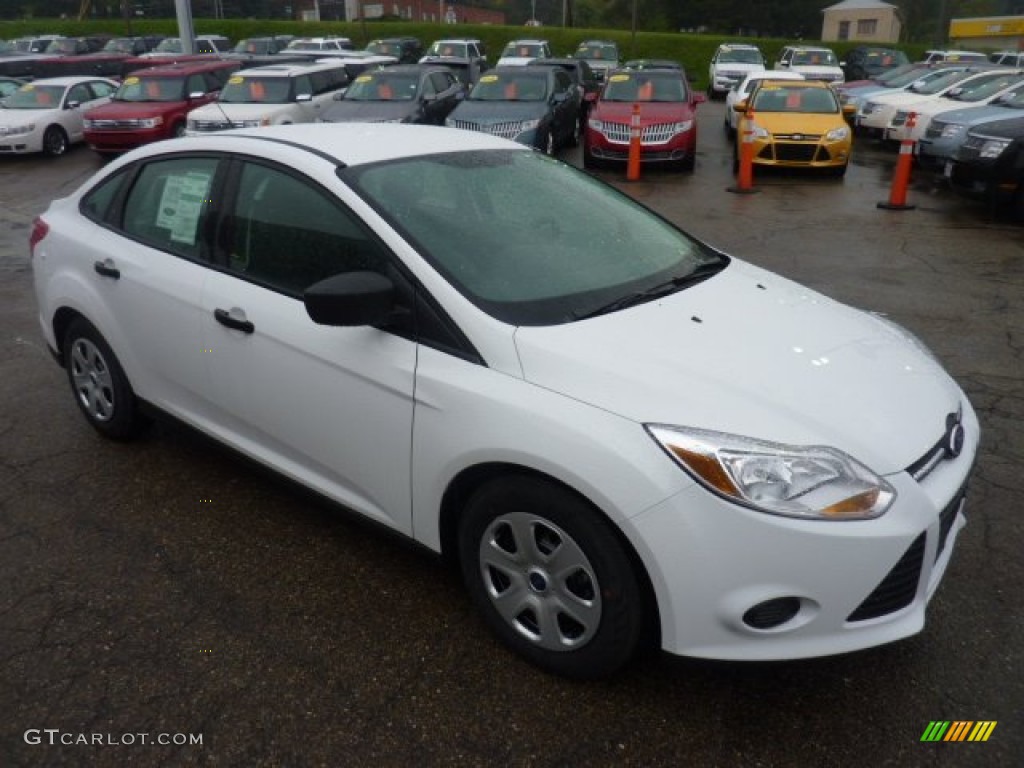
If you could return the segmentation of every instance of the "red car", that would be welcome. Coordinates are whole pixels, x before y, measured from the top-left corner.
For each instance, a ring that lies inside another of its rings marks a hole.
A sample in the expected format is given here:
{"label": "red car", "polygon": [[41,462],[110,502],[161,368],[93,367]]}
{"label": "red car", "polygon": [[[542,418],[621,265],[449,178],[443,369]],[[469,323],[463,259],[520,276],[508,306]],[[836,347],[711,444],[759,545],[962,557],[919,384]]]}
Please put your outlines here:
{"label": "red car", "polygon": [[125,79],[110,103],[87,112],[84,121],[85,142],[100,155],[114,155],[157,140],[183,135],[188,112],[215,99],[229,75],[240,67],[240,61],[214,61],[172,64],[136,71]]}
{"label": "red car", "polygon": [[634,104],[640,105],[641,145],[641,163],[666,164],[688,171],[694,168],[697,140],[696,107],[705,100],[704,95],[691,89],[681,68],[621,69],[611,73],[587,121],[584,142],[584,166],[591,169],[607,161],[625,162],[628,158],[631,122]]}

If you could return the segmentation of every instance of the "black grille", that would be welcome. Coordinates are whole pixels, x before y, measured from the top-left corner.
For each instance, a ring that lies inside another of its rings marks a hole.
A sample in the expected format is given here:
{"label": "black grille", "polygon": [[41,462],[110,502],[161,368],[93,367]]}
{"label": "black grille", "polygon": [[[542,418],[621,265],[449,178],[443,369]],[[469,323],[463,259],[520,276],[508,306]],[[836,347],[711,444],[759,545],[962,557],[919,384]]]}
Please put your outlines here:
{"label": "black grille", "polygon": [[966,494],[966,485],[953,498],[941,512],[939,517],[940,521],[939,538],[935,558],[938,559],[944,549],[949,534],[951,530],[962,502]]}
{"label": "black grille", "polygon": [[926,536],[923,532],[913,543],[876,588],[846,620],[853,622],[876,618],[899,610],[911,604],[916,594],[922,566],[926,540]]}
{"label": "black grille", "polygon": [[774,144],[775,160],[786,162],[812,162],[815,158],[816,153],[818,148],[818,144],[780,143]]}

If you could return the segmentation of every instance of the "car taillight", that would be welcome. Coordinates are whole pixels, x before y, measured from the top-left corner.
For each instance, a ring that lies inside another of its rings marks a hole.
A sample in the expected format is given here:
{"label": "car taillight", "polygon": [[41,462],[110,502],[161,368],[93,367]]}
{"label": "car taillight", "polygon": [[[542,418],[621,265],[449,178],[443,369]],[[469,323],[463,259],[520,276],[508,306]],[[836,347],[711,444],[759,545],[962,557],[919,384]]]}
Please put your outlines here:
{"label": "car taillight", "polygon": [[30,254],[34,256],[35,247],[49,233],[49,226],[41,217],[37,216],[34,220],[32,230],[29,239]]}

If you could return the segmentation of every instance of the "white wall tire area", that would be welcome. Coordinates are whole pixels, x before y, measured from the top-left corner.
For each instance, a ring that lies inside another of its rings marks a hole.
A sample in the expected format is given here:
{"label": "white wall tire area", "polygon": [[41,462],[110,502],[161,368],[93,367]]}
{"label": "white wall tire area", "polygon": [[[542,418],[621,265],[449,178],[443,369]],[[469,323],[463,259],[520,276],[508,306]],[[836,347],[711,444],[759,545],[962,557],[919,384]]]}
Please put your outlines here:
{"label": "white wall tire area", "polygon": [[526,475],[509,475],[488,482],[472,495],[465,508],[459,532],[459,555],[464,580],[472,599],[492,629],[507,646],[536,665],[557,674],[580,679],[605,678],[630,660],[639,648],[643,634],[645,602],[634,565],[608,522],[582,499],[554,482]]}
{"label": "white wall tire area", "polygon": [[129,439],[137,435],[146,423],[139,412],[137,400],[128,380],[115,355],[98,330],[82,317],[71,322],[65,334],[62,348],[67,375],[75,401],[89,423],[103,435],[115,439]]}

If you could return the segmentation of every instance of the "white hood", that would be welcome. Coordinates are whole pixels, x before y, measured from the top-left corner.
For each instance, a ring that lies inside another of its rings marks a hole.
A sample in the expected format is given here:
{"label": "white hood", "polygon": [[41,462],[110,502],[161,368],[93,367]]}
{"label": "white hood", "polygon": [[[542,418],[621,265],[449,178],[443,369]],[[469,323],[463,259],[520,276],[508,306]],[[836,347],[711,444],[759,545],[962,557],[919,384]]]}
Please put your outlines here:
{"label": "white hood", "polygon": [[922,456],[943,434],[946,415],[960,407],[960,389],[932,358],[882,321],[762,270],[734,260],[726,270],[705,282],[659,300],[587,320],[551,327],[522,327],[515,336],[526,380],[633,420],[704,428],[796,445],[828,445],[843,450],[883,475],[900,471]]}

